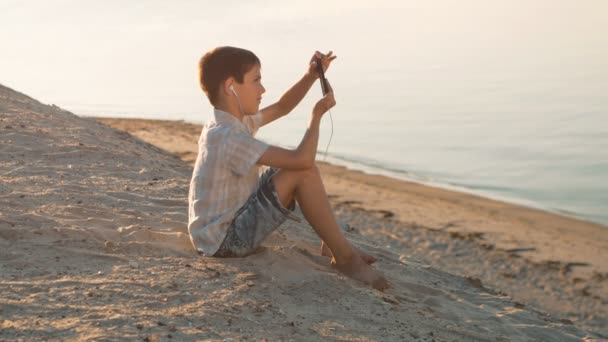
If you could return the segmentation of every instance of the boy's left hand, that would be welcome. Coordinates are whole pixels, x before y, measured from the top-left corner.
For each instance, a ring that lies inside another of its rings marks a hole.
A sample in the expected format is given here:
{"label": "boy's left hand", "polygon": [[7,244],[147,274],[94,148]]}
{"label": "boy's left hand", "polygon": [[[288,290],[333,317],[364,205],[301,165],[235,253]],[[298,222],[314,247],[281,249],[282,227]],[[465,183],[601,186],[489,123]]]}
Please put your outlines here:
{"label": "boy's left hand", "polygon": [[333,52],[331,51],[330,51],[325,55],[318,51],[316,51],[314,55],[312,57],[309,63],[309,65],[308,74],[312,75],[317,80],[318,76],[316,69],[316,62],[320,57],[324,71],[325,73],[328,69],[331,63],[338,56],[333,56]]}

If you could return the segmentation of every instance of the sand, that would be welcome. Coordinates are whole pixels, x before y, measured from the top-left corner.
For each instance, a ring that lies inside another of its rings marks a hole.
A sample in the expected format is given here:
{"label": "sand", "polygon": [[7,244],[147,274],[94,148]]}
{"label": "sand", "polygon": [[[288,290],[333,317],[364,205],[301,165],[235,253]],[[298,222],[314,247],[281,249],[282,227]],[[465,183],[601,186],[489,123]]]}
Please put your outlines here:
{"label": "sand", "polygon": [[106,120],[119,131],[90,118],[81,118],[58,107],[46,105],[0,85],[0,319],[0,340],[235,340],[464,341],[564,341],[601,340],[607,336],[606,227],[472,196],[356,172],[325,164],[320,165],[332,202],[350,240],[379,259],[377,266],[394,285],[383,294],[337,273],[318,252],[319,240],[306,223],[287,222],[264,243],[264,251],[246,258],[216,259],[196,255],[187,236],[187,192],[200,126],[177,122]]}

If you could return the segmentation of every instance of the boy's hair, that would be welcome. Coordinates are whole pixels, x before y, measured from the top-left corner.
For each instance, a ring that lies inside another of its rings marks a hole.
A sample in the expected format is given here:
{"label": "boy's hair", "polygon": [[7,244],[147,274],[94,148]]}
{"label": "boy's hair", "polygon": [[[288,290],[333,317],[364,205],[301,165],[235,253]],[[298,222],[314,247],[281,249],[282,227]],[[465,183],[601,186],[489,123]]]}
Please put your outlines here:
{"label": "boy's hair", "polygon": [[224,81],[230,77],[234,77],[238,83],[243,83],[245,74],[255,65],[261,65],[259,58],[251,51],[235,47],[225,46],[216,48],[206,53],[199,61],[199,81],[202,89],[213,106],[217,106],[220,86]]}

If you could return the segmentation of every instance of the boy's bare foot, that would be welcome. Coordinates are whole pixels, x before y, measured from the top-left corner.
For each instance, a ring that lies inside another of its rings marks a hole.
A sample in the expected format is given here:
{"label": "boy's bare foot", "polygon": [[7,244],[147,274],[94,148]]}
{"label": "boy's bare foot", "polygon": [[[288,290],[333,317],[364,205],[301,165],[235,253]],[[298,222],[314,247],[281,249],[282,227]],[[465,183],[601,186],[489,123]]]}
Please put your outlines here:
{"label": "boy's bare foot", "polygon": [[359,249],[360,248],[355,247],[355,250],[361,257],[366,263],[371,265],[377,261],[377,258],[366,253]]}
{"label": "boy's bare foot", "polygon": [[332,263],[339,271],[352,278],[363,282],[382,292],[389,287],[388,282],[381,272],[375,270],[362,259],[359,254],[355,253],[352,258],[351,261],[345,264],[338,264],[333,258]]}
{"label": "boy's bare foot", "polygon": [[[378,259],[364,252],[358,248],[354,246],[353,247],[355,250],[367,264],[372,264],[376,262]],[[322,241],[321,250],[321,255],[326,257],[333,258],[333,253],[332,255],[331,251],[327,245]]]}

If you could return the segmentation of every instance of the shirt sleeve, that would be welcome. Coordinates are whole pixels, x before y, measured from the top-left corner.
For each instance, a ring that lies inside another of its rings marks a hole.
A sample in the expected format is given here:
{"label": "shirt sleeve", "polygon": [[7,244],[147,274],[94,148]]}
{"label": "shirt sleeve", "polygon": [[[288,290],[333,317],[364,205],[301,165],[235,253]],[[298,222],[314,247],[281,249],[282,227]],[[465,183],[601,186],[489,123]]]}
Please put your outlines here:
{"label": "shirt sleeve", "polygon": [[246,125],[252,136],[255,136],[262,123],[263,119],[263,115],[261,111],[253,115],[246,115],[243,119],[243,123]]}
{"label": "shirt sleeve", "polygon": [[269,146],[268,144],[255,138],[242,130],[234,129],[229,133],[227,150],[228,164],[231,170],[240,176],[246,175],[256,163]]}

